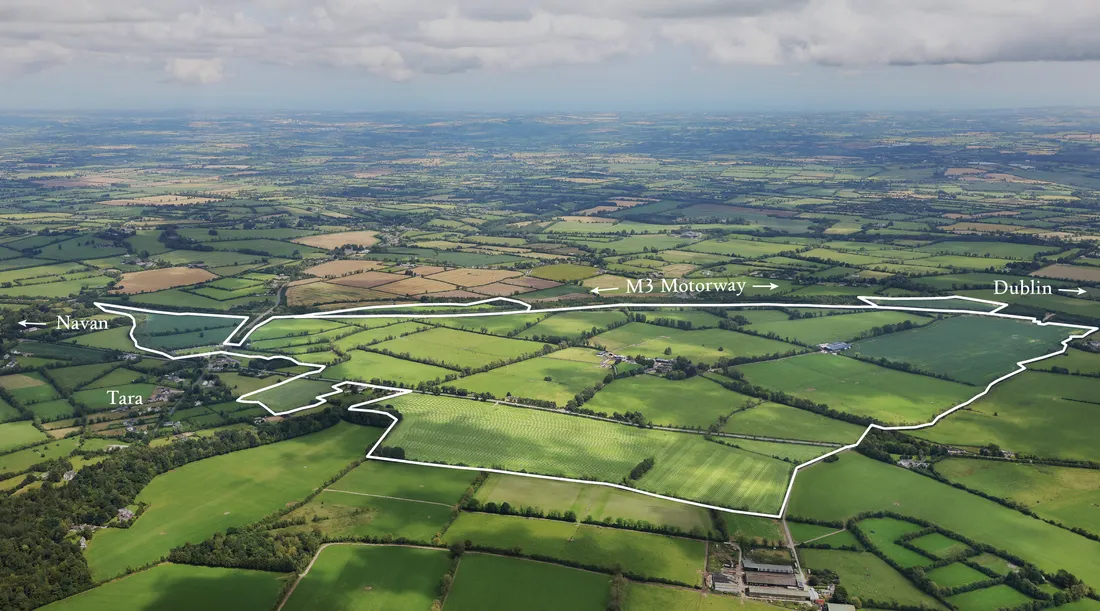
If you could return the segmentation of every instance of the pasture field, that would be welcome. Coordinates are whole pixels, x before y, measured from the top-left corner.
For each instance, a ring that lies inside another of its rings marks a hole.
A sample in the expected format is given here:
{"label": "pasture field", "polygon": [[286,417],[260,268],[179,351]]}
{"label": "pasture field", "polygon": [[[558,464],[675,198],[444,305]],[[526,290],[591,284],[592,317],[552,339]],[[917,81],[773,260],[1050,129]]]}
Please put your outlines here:
{"label": "pasture field", "polygon": [[470,472],[368,460],[328,487],[334,490],[354,492],[454,505],[473,481],[475,474]]}
{"label": "pasture field", "polygon": [[454,381],[451,385],[476,393],[488,392],[501,399],[512,397],[517,401],[524,399],[537,399],[551,401],[562,407],[579,392],[600,382],[612,373],[612,369],[600,367],[602,360],[592,348],[568,348],[487,371]]}
{"label": "pasture field", "polygon": [[869,417],[890,424],[915,424],[929,421],[937,414],[946,410],[977,394],[977,389],[962,384],[889,369],[842,356],[815,353],[782,360],[747,364],[738,367],[749,382],[823,404],[842,412]]}
{"label": "pasture field", "polygon": [[278,412],[299,408],[314,403],[317,396],[334,391],[330,382],[313,379],[302,378],[283,385],[260,392],[247,398],[248,401],[262,401],[271,411]]}
{"label": "pasture field", "polygon": [[511,611],[517,609],[532,611],[555,611],[561,609],[580,611],[604,611],[609,593],[610,576],[517,558],[509,558],[468,552],[463,558],[446,604],[447,611]]}
{"label": "pasture field", "polygon": [[301,507],[287,515],[287,519],[306,519],[305,524],[286,527],[282,530],[293,532],[310,532],[316,528],[333,537],[403,537],[409,540],[427,543],[441,531],[450,518],[451,508],[438,504],[395,499],[329,490],[325,490]]}
{"label": "pasture field", "polygon": [[22,414],[19,410],[12,406],[0,397],[0,423],[22,419]]}
{"label": "pasture field", "polygon": [[611,325],[625,321],[627,317],[620,311],[576,311],[555,314],[546,318],[519,334],[519,337],[547,341],[555,341],[554,338],[563,339],[578,339],[582,334],[594,331],[601,332]]}
{"label": "pasture field", "polygon": [[741,535],[754,540],[773,541],[781,541],[783,537],[781,524],[778,520],[730,513],[721,513],[733,540],[737,540]]}
{"label": "pasture field", "polygon": [[935,464],[936,471],[950,480],[1001,498],[1009,498],[1026,506],[1040,516],[1093,532],[1100,531],[1100,476],[1100,471],[1057,466],[959,459],[948,459]]}
{"label": "pasture field", "polygon": [[1029,371],[1018,375],[998,385],[986,396],[930,428],[913,432],[916,436],[940,443],[973,446],[994,443],[1005,449],[1046,457],[1082,460],[1100,460],[1100,450],[1095,442],[1100,434],[1100,406],[1095,404],[1100,392],[1100,379]]}
{"label": "pasture field", "polygon": [[0,377],[0,386],[9,392],[11,397],[20,404],[27,405],[61,398],[59,394],[41,373],[33,372],[25,374],[13,374]]}
{"label": "pasture field", "polygon": [[702,508],[603,486],[529,478],[515,475],[491,474],[475,495],[482,503],[493,502],[498,503],[507,502],[516,507],[537,507],[546,512],[555,510],[563,513],[572,510],[581,521],[589,517],[598,521],[620,518],[679,527],[684,533],[697,529],[702,535],[713,529],[709,513]]}
{"label": "pasture field", "polygon": [[1056,367],[1068,370],[1071,374],[1100,375],[1100,353],[1088,352],[1069,347],[1066,354],[1030,364],[1026,367],[1034,370],[1049,371]]}
{"label": "pasture field", "polygon": [[[658,319],[666,319],[691,323],[692,328],[700,329],[718,327],[723,318],[709,312],[695,309],[675,309],[662,308],[650,310],[637,309],[633,313],[646,315],[647,320],[654,321]],[[727,313],[736,314],[739,310],[726,310]]]}
{"label": "pasture field", "polygon": [[661,377],[643,374],[616,380],[597,393],[584,406],[597,412],[614,413],[642,412],[648,421],[658,425],[693,426],[704,428],[716,422],[719,417],[724,416],[756,400],[750,397],[737,393],[700,376],[674,381]]}
{"label": "pasture field", "polygon": [[673,580],[686,584],[698,584],[705,559],[705,542],[696,540],[611,528],[549,520],[490,514],[464,512],[448,529],[444,536],[447,543],[471,541],[476,545],[505,549],[520,548],[523,554],[545,556],[608,568],[621,565],[624,571]]}
{"label": "pasture field", "polygon": [[797,251],[799,246],[787,244],[781,244],[731,238],[727,239],[716,239],[701,241],[679,250],[721,255],[727,255],[742,258],[759,258]]}
{"label": "pasture field", "polygon": [[931,560],[916,552],[896,544],[896,540],[903,535],[919,531],[923,527],[910,522],[888,518],[871,518],[859,522],[858,526],[875,546],[900,565],[906,568],[919,566],[923,567],[932,564]]}
{"label": "pasture field", "polygon": [[968,559],[972,562],[981,566],[992,570],[1001,575],[1007,575],[1012,569],[1008,561],[996,555],[988,553],[983,553]]}
{"label": "pasture field", "polygon": [[638,482],[638,486],[649,491],[731,507],[745,507],[771,511],[778,508],[788,477],[787,463],[709,442],[697,435],[667,432],[463,399],[408,395],[390,401],[405,417],[387,439],[387,444],[405,448],[408,459],[528,471],[541,474],[619,482],[641,460],[654,456],[656,465]]}
{"label": "pasture field", "polygon": [[69,417],[75,414],[76,410],[66,399],[55,399],[26,405],[26,409],[32,413],[44,423],[58,420]]}
{"label": "pasture field", "polygon": [[268,611],[279,601],[287,577],[278,573],[249,570],[170,564],[162,564],[42,607],[49,611],[113,611],[119,609],[138,611],[191,611],[195,609],[238,609],[242,611]]}
{"label": "pasture field", "polygon": [[979,257],[994,257],[1024,260],[1031,260],[1035,255],[1053,252],[1057,252],[1060,248],[1052,246],[1039,246],[1002,242],[987,242],[953,241],[949,240],[930,244],[916,248],[916,251],[935,254],[949,254]]}
{"label": "pasture field", "polygon": [[46,435],[34,427],[31,421],[19,421],[0,424],[0,453],[5,451],[48,439]]}
{"label": "pasture field", "polygon": [[131,272],[123,274],[117,287],[117,292],[123,294],[132,294],[156,291],[181,286],[186,286],[198,284],[217,278],[216,275],[204,269],[184,267],[170,267],[159,269]]}
{"label": "pasture field", "polygon": [[783,320],[774,322],[752,323],[749,328],[753,331],[764,334],[774,333],[781,339],[812,346],[823,343],[853,340],[877,327],[889,324],[900,324],[908,321],[916,325],[927,324],[931,320],[918,314],[889,311],[877,311],[852,314],[843,314],[794,320]]}
{"label": "pasture field", "polygon": [[833,449],[833,448],[807,444],[776,442],[737,438],[721,438],[722,443],[734,446],[750,452],[795,463],[802,463],[813,459]]}
{"label": "pasture field", "polygon": [[945,588],[954,588],[989,579],[985,574],[959,562],[957,562],[927,571],[927,576],[938,585]]}
{"label": "pasture field", "polygon": [[[636,322],[632,322],[589,339],[591,345],[601,346],[617,354],[632,356],[641,355],[650,358],[672,358],[683,356],[695,362],[713,362],[724,356],[730,358],[784,354],[793,350],[802,350],[798,346],[774,340],[721,329],[682,330]],[[666,349],[672,349],[666,355]]]}
{"label": "pasture field", "polygon": [[136,350],[134,344],[129,337],[129,326],[111,328],[104,331],[99,331],[79,336],[73,339],[72,343],[93,348],[98,348],[106,350],[116,350],[124,352]]}
{"label": "pasture field", "polygon": [[765,402],[734,413],[722,427],[720,431],[730,433],[802,440],[847,443],[855,441],[862,434],[864,427],[819,415],[808,411],[780,404]]}
{"label": "pasture field", "polygon": [[530,272],[530,276],[560,282],[567,282],[585,279],[597,275],[599,270],[590,266],[566,263],[543,266],[535,269]]}
{"label": "pasture field", "polygon": [[49,374],[57,383],[61,390],[72,391],[95,380],[116,366],[116,363],[102,363],[98,364],[81,365],[50,370]]}
{"label": "pasture field", "polygon": [[1091,283],[1095,283],[1100,282],[1100,269],[1093,267],[1089,267],[1073,265],[1055,264],[1043,268],[1032,273],[1033,276]]}
{"label": "pasture field", "polygon": [[440,327],[411,335],[383,342],[373,346],[377,350],[387,350],[395,354],[409,354],[412,358],[433,360],[452,367],[480,367],[503,360],[508,360],[534,354],[541,350],[543,345],[535,342],[495,337]]}
{"label": "pasture field", "polygon": [[912,540],[911,544],[927,552],[940,559],[954,558],[968,551],[969,547],[965,544],[961,542],[938,533],[932,533]]}
{"label": "pasture field", "polygon": [[482,316],[454,318],[431,319],[432,324],[447,327],[503,336],[508,336],[515,332],[522,330],[530,324],[534,324],[545,318],[547,314],[511,314],[503,316]]}
{"label": "pasture field", "polygon": [[336,347],[343,350],[349,350],[360,347],[371,346],[377,343],[397,339],[406,339],[404,336],[418,333],[432,328],[431,326],[422,322],[413,322],[412,321],[366,328],[362,331],[333,340],[332,344]]}
{"label": "pasture field", "polygon": [[144,376],[144,374],[120,367],[115,369],[91,382],[82,387],[83,390],[87,390],[105,388],[113,388],[133,383],[136,380]]}
{"label": "pasture field", "polygon": [[902,604],[917,606],[925,606],[935,609],[944,609],[940,603],[917,588],[906,578],[870,552],[855,552],[835,550],[804,549],[799,551],[802,565],[812,570],[831,569],[839,575],[840,581],[852,596],[856,596],[865,601],[869,599],[885,601],[895,600]]}
{"label": "pasture field", "polygon": [[450,566],[450,559],[444,550],[412,548],[337,544],[327,546],[320,551],[308,573],[301,579],[283,608],[287,611],[326,611],[338,609],[342,611],[422,611],[429,608],[436,596],[440,579]]}
{"label": "pasture field", "polygon": [[80,437],[69,437],[6,454],[0,455],[0,473],[19,473],[42,461],[67,456],[80,445]]}
{"label": "pasture field", "polygon": [[341,423],[322,432],[198,461],[158,476],[138,495],[137,500],[149,504],[147,511],[128,529],[106,529],[98,532],[85,552],[93,578],[102,579],[120,574],[129,566],[139,566],[165,555],[169,550],[186,542],[196,543],[219,531],[253,522],[289,503],[301,500],[320,484],[355,459],[360,458],[383,430]]}
{"label": "pasture field", "polygon": [[414,386],[421,381],[441,380],[452,372],[450,370],[435,366],[397,358],[383,354],[360,350],[347,351],[350,360],[339,363],[324,370],[321,375],[328,379],[368,382],[373,379],[389,380]]}
{"label": "pasture field", "polygon": [[835,463],[818,463],[800,472],[790,500],[789,512],[793,515],[829,520],[842,520],[864,511],[891,511],[927,520],[979,542],[990,544],[1033,562],[1048,573],[1063,568],[1069,570],[1089,584],[1100,583],[1100,544],[995,503],[923,476],[852,453],[844,453]]}
{"label": "pasture field", "polygon": [[854,343],[852,350],[864,356],[908,363],[920,370],[946,375],[963,382],[982,386],[1018,368],[1015,363],[1061,350],[1061,341],[1080,331],[1056,326],[1041,326],[1033,323],[983,316],[959,316],[938,321],[921,328],[871,338]]}
{"label": "pasture field", "polygon": [[830,526],[826,526],[790,521],[788,520],[787,525],[795,542],[800,543],[813,539],[824,537],[837,531],[837,528]]}
{"label": "pasture field", "polygon": [[1004,608],[1014,608],[1031,601],[1031,599],[1017,590],[1007,585],[997,585],[992,587],[975,590],[949,597],[948,601],[957,606],[960,611],[993,611]]}
{"label": "pasture field", "polygon": [[249,335],[249,341],[259,341],[280,338],[304,336],[342,328],[348,325],[342,322],[320,319],[276,319],[262,325]]}

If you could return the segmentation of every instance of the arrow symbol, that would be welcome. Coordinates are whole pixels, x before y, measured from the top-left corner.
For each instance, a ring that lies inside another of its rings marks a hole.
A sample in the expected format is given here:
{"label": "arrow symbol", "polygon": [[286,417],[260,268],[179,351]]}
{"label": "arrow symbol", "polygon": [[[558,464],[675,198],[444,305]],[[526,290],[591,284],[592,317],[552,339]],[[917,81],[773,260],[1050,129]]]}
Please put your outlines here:
{"label": "arrow symbol", "polygon": [[774,290],[780,286],[778,285],[773,282],[767,285],[753,285],[753,288],[766,288],[770,290],[768,291]]}
{"label": "arrow symbol", "polygon": [[606,288],[602,288],[597,286],[589,292],[598,295],[596,296],[600,295],[601,291],[603,292],[616,291],[620,289],[618,287]]}
{"label": "arrow symbol", "polygon": [[17,323],[24,328],[27,328],[31,326],[45,326],[49,323],[39,322],[30,322],[26,320],[22,320]]}
{"label": "arrow symbol", "polygon": [[1058,289],[1059,292],[1068,292],[1077,294],[1079,296],[1084,294],[1088,291],[1080,287],[1072,289]]}

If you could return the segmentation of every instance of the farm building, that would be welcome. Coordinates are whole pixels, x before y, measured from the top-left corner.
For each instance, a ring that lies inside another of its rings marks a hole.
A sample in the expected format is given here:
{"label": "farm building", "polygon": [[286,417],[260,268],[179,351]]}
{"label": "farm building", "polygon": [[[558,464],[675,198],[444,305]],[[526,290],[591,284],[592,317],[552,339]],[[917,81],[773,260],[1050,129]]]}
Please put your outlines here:
{"label": "farm building", "polygon": [[813,594],[808,590],[791,589],[779,587],[757,586],[749,586],[747,589],[748,596],[756,597],[803,601],[810,602],[813,598]]}
{"label": "farm building", "polygon": [[833,342],[829,343],[819,344],[819,348],[829,352],[838,352],[848,350],[853,346],[851,344],[844,342]]}
{"label": "farm building", "polygon": [[756,571],[745,571],[745,580],[748,585],[765,586],[778,586],[795,587],[799,584],[795,574],[775,573]]}
{"label": "farm building", "polygon": [[782,565],[758,563],[748,558],[744,558],[743,565],[747,575],[751,571],[755,571],[767,573],[790,574],[795,574],[793,566],[787,565]]}
{"label": "farm building", "polygon": [[712,585],[712,589],[719,592],[728,593],[739,593],[738,585],[735,579],[722,573],[714,573],[711,575]]}
{"label": "farm building", "polygon": [[856,606],[848,604],[832,603],[826,603],[825,607],[825,611],[856,611]]}

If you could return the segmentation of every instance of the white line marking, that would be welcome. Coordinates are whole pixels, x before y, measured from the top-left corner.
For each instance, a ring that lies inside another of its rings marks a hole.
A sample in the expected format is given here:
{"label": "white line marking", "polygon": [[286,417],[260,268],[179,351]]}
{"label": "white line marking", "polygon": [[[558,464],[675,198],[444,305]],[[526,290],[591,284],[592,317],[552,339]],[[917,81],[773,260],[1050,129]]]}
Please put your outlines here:
{"label": "white line marking", "polygon": [[[237,342],[230,341],[248,320],[247,316],[199,313],[175,313],[97,302],[96,306],[105,312],[129,317],[133,323],[129,336],[136,348],[174,360],[221,355],[267,360],[286,359],[300,366],[318,368],[241,396],[236,401],[259,405],[276,417],[323,405],[327,397],[343,392],[346,386],[390,390],[393,394],[350,405],[347,410],[385,415],[392,421],[366,455],[367,459],[449,469],[514,475],[556,481],[606,486],[661,499],[724,512],[768,518],[781,519],[785,514],[797,475],[801,470],[826,458],[857,447],[872,430],[915,430],[933,426],[945,417],[987,395],[994,386],[1027,370],[1025,365],[1066,353],[1069,341],[1084,338],[1100,329],[1088,326],[1040,321],[1032,317],[998,313],[1009,303],[955,295],[943,297],[895,297],[861,296],[856,297],[867,305],[832,305],[791,303],[641,304],[598,304],[583,306],[537,309],[522,301],[504,297],[496,297],[469,303],[425,303],[367,306],[298,315],[271,316],[253,327]],[[273,410],[261,401],[248,397],[323,371],[327,365],[301,362],[289,356],[260,356],[219,350],[178,356],[140,345],[134,335],[138,320],[129,312],[183,316],[201,316],[242,319],[222,345],[240,347],[253,332],[274,320],[289,319],[396,318],[451,318],[546,313],[621,308],[633,309],[650,308],[723,308],[788,307],[851,310],[889,310],[986,316],[1031,322],[1040,326],[1052,326],[1083,330],[1082,334],[1069,336],[1061,342],[1062,348],[1055,352],[1015,363],[1019,368],[989,383],[981,393],[939,414],[929,423],[897,426],[869,425],[855,442],[838,448],[794,467],[779,512],[774,514],[733,509],[672,497],[613,483],[478,467],[457,466],[376,456],[372,455],[398,423],[397,418],[388,412],[363,407],[380,401],[413,393],[414,390],[347,381],[331,385],[334,391],[315,396],[315,403],[279,412]],[[433,314],[357,314],[362,311],[424,307],[466,307],[482,305],[494,302],[506,302],[524,306],[523,310],[488,312]],[[940,309],[879,305],[876,301],[937,301],[955,299],[999,306],[992,310]]]}

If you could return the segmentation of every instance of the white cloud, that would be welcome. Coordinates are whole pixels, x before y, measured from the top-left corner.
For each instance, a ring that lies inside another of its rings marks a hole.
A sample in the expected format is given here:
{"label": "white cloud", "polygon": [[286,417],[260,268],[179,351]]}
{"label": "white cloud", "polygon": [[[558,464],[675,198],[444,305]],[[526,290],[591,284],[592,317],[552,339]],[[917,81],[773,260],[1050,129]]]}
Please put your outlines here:
{"label": "white cloud", "polygon": [[524,70],[539,66],[599,62],[625,54],[647,54],[664,42],[693,49],[708,61],[723,64],[778,65],[826,64],[853,67],[899,64],[990,63],[1016,61],[1070,61],[1100,59],[1100,2],[1093,0],[660,0],[228,0],[212,3],[201,0],[59,0],[5,0],[0,3],[0,73],[20,74],[67,61],[131,61],[139,57],[154,65],[163,64],[174,81],[204,84],[223,79],[222,60],[297,65],[328,65],[402,81],[423,74],[483,70]]}
{"label": "white cloud", "polygon": [[165,70],[172,81],[187,85],[208,85],[221,81],[224,76],[222,62],[217,58],[206,59],[198,58],[172,58],[166,63]]}

